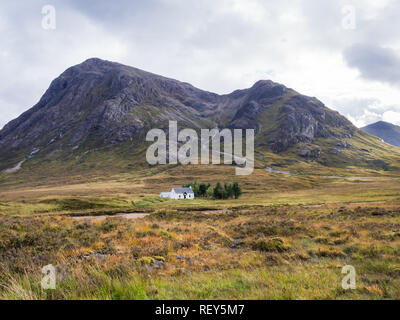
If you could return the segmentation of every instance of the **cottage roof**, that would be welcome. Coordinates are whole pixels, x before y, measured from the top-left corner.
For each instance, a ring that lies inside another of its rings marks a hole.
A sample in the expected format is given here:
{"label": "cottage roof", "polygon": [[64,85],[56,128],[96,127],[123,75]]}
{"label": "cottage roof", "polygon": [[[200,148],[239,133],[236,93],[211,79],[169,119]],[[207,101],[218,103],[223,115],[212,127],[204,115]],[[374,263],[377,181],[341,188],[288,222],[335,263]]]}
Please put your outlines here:
{"label": "cottage roof", "polygon": [[173,192],[177,193],[182,194],[186,192],[187,193],[194,193],[192,189],[190,188],[173,188],[172,191]]}

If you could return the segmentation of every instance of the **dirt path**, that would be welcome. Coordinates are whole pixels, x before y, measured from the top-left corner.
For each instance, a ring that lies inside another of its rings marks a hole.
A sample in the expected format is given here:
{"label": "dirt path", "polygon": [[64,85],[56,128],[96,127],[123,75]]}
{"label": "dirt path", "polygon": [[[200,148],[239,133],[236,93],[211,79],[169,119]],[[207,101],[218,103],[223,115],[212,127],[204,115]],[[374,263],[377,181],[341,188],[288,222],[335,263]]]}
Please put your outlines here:
{"label": "dirt path", "polygon": [[120,217],[128,220],[132,220],[139,219],[145,217],[149,215],[148,213],[117,213],[119,214],[111,215],[91,216],[79,216],[71,217],[75,220],[82,221],[82,220],[87,221],[103,221],[108,218],[118,218]]}
{"label": "dirt path", "polygon": [[200,212],[207,215],[217,214],[221,214],[232,213],[232,210],[226,209],[222,209],[220,210],[216,210],[200,211]]}
{"label": "dirt path", "polygon": [[294,175],[291,173],[282,171],[275,169],[271,167],[267,167],[266,170],[270,173],[277,173],[287,175]]}
{"label": "dirt path", "polygon": [[[342,176],[317,176],[319,177],[329,179],[341,179],[353,181],[373,181],[377,180],[375,178],[363,177]],[[305,175],[295,174],[288,172],[278,170],[271,167],[267,167],[265,170],[270,173],[274,173],[286,175],[302,177],[303,176],[315,176],[313,175]]]}
{"label": "dirt path", "polygon": [[[123,218],[129,220],[134,220],[138,219],[143,218],[149,215],[149,213],[117,213],[119,214],[107,215],[102,215],[94,216],[96,215],[88,216],[75,216],[71,217],[75,220],[82,221],[103,221],[108,218]],[[207,215],[232,213],[232,210],[226,209],[222,209],[220,210],[213,210],[199,211]]]}
{"label": "dirt path", "polygon": [[21,161],[15,166],[15,167],[3,170],[2,172],[7,173],[12,173],[16,172],[21,169],[22,164],[26,161],[25,159]]}

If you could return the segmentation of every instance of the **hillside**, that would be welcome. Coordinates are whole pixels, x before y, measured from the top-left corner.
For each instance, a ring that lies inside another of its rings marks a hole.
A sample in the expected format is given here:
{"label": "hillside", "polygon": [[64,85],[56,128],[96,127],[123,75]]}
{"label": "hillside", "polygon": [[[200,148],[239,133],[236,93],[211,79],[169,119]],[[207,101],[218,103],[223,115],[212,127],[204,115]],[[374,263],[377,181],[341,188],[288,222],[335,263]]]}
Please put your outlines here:
{"label": "hillside", "polygon": [[390,123],[382,121],[380,121],[369,125],[362,128],[360,129],[370,134],[378,137],[382,139],[386,142],[390,144],[395,146],[400,147],[400,126],[394,125]]}
{"label": "hillside", "polygon": [[6,125],[0,132],[0,169],[5,178],[13,172],[45,175],[61,173],[67,175],[76,172],[87,175],[96,170],[100,170],[103,176],[115,171],[149,169],[144,157],[147,144],[144,137],[151,128],[167,128],[169,120],[177,120],[179,128],[234,128],[245,129],[254,128],[256,132],[256,166],[263,168],[268,165],[283,166],[299,163],[311,163],[331,167],[344,167],[352,166],[387,170],[399,166],[400,151],[359,130],[344,117],[328,108],[315,98],[304,96],[291,89],[268,80],[257,81],[251,88],[235,91],[229,94],[220,95],[198,89],[189,84],[157,75],[117,63],[93,58],[68,69],[52,82],[50,86],[38,103],[19,117]]}

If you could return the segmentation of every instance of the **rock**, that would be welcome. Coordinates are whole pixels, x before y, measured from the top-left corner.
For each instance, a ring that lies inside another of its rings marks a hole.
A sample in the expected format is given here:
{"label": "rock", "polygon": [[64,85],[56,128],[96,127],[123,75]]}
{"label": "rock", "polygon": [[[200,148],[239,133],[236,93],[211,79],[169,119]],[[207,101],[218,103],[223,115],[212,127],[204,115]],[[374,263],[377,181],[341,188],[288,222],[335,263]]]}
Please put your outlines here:
{"label": "rock", "polygon": [[141,257],[138,261],[141,265],[146,267],[146,268],[150,270],[163,268],[166,265],[165,260],[163,257]]}
{"label": "rock", "polygon": [[106,256],[105,254],[97,253],[93,253],[91,254],[82,256],[86,259],[92,258],[94,258],[92,257],[97,258],[101,260],[105,260]]}
{"label": "rock", "polygon": [[160,260],[155,260],[153,265],[151,266],[154,268],[161,268],[165,267],[165,262]]}
{"label": "rock", "polygon": [[177,255],[176,258],[177,260],[191,262],[191,263],[194,262],[194,259],[190,257],[186,257],[179,255]]}
{"label": "rock", "polygon": [[234,239],[234,240],[229,246],[230,248],[235,249],[242,247],[245,245],[245,240],[240,238],[236,239]]}
{"label": "rock", "polygon": [[315,159],[320,158],[321,154],[321,150],[319,146],[315,145],[304,145],[299,149],[298,154],[302,157],[310,159]]}
{"label": "rock", "polygon": [[336,143],[336,147],[343,148],[341,149],[348,148],[352,147],[352,145],[344,140],[340,140],[340,141]]}
{"label": "rock", "polygon": [[333,154],[337,155],[341,153],[342,153],[343,150],[338,148],[333,148],[332,151]]}

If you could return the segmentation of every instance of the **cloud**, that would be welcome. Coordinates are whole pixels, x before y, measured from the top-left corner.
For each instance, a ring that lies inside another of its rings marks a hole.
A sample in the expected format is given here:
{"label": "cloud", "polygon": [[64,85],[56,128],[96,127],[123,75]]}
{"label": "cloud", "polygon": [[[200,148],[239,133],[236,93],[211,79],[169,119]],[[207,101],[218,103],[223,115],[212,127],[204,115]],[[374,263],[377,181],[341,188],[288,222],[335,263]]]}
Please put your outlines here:
{"label": "cloud", "polygon": [[400,110],[399,112],[393,111],[386,111],[382,116],[382,120],[388,122],[398,125],[400,125]]}
{"label": "cloud", "polygon": [[362,77],[368,80],[379,81],[386,82],[393,85],[400,85],[400,54],[395,50],[372,44],[354,44],[346,49],[344,52],[344,57],[347,63],[350,67],[358,69]]}
{"label": "cloud", "polygon": [[[318,0],[276,1],[250,0],[120,0],[116,1],[100,0],[55,0],[49,1],[56,8],[57,30],[45,30],[41,28],[42,6],[49,4],[48,0],[37,0],[23,3],[11,0],[3,0],[0,9],[0,71],[0,127],[36,103],[54,78],[71,66],[92,57],[116,61],[169,77],[188,82],[200,88],[219,93],[227,93],[240,88],[249,87],[259,79],[269,79],[282,83],[304,94],[315,96],[331,107],[352,118],[357,123],[374,120],[372,114],[382,117],[386,111],[399,112],[398,54],[400,47],[400,2],[391,0],[377,2],[372,0],[354,0],[322,1]],[[355,6],[357,22],[355,31],[342,28],[343,6],[350,4]]]}
{"label": "cloud", "polygon": [[[358,127],[363,127],[367,125],[378,121],[383,120],[383,115],[386,114],[386,118],[392,112],[396,113],[397,107],[393,105],[387,105],[382,101],[378,99],[374,98],[341,98],[339,99],[334,99],[332,103],[338,111],[344,115]],[[400,112],[400,108],[398,111]]]}
{"label": "cloud", "polygon": [[361,128],[369,124],[377,122],[381,120],[382,120],[382,115],[372,112],[368,110],[364,110],[361,114],[356,117],[349,115],[347,116],[350,121],[359,128]]}

